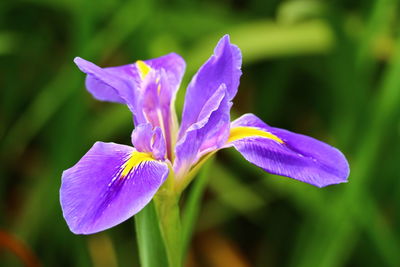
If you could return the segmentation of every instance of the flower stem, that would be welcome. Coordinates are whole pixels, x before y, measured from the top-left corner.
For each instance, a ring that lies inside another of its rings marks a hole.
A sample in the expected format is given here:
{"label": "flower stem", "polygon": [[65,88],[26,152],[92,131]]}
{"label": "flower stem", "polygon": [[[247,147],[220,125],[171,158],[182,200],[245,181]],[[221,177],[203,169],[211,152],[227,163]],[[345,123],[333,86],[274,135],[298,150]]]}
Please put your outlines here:
{"label": "flower stem", "polygon": [[155,200],[156,208],[159,220],[160,228],[162,236],[163,237],[168,260],[169,266],[172,267],[182,267],[182,236],[180,215],[179,208],[179,196],[173,192],[169,191],[167,192],[165,191],[156,195]]}
{"label": "flower stem", "polygon": [[163,239],[169,267],[181,267],[183,258],[182,253],[182,236],[179,203],[180,193],[175,192],[175,177],[171,164],[169,164],[170,174],[153,199],[154,201],[157,214],[160,231]]}
{"label": "flower stem", "polygon": [[138,247],[141,267],[168,266],[168,262],[165,247],[161,233],[161,230],[159,226],[159,222],[154,203],[152,200],[144,209],[135,216],[135,225],[137,237]]}

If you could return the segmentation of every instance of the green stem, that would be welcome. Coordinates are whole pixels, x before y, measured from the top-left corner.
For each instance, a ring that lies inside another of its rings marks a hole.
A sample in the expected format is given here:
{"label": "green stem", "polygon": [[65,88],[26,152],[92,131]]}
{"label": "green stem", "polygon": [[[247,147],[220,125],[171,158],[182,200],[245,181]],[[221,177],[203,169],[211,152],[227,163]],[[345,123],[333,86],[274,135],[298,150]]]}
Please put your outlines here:
{"label": "green stem", "polygon": [[182,236],[179,203],[180,194],[176,193],[174,189],[175,179],[171,164],[169,164],[170,174],[151,202],[139,213],[135,216],[139,250],[142,266],[147,267],[159,266],[162,267],[166,266],[173,267],[181,267],[182,263]]}
{"label": "green stem", "polygon": [[179,196],[172,191],[168,190],[159,193],[155,198],[156,209],[157,211],[161,233],[164,240],[165,247],[167,255],[168,261],[170,267],[180,267],[182,264],[182,236],[180,215],[179,206]]}
{"label": "green stem", "polygon": [[167,256],[169,267],[181,267],[182,263],[182,238],[181,223],[179,205],[180,194],[174,190],[175,184],[175,177],[171,164],[169,164],[170,174],[153,199],[157,213],[159,228],[161,232],[162,239],[164,240],[164,245]]}
{"label": "green stem", "polygon": [[135,224],[137,239],[140,262],[142,267],[167,266],[167,257],[163,240],[159,226],[158,219],[154,203],[152,200],[142,211],[135,215]]}

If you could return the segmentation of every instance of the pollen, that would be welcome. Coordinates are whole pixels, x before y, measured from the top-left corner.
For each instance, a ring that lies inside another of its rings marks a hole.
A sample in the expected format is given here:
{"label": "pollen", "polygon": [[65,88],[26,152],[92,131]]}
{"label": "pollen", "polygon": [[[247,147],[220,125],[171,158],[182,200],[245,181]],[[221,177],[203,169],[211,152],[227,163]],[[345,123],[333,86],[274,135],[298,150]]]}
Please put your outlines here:
{"label": "pollen", "polygon": [[231,142],[236,141],[240,139],[254,137],[260,137],[270,139],[282,144],[284,143],[284,141],[275,135],[266,131],[251,127],[234,127],[236,128],[231,128],[230,133],[230,135],[227,142]]}
{"label": "pollen", "polygon": [[144,162],[150,161],[154,161],[154,160],[151,155],[152,154],[135,151],[131,154],[131,156],[130,157],[122,167],[122,171],[120,177],[120,178],[124,178],[125,177],[136,167],[140,164]]}

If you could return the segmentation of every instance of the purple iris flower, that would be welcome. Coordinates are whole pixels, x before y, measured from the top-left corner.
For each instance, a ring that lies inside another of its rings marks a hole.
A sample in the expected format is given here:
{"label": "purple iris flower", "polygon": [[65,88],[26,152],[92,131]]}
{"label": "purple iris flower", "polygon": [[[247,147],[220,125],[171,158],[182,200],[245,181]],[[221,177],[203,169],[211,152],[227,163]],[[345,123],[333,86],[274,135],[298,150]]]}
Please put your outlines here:
{"label": "purple iris flower", "polygon": [[79,234],[89,234],[101,231],[114,226],[130,218],[148,204],[167,178],[171,176],[177,189],[183,189],[190,181],[199,167],[210,155],[223,148],[234,147],[250,162],[270,173],[290,177],[319,187],[346,182],[349,172],[348,162],[340,151],[324,143],[310,137],[277,128],[271,127],[252,114],[246,114],[230,123],[230,108],[238,89],[241,72],[242,55],[238,47],[230,43],[229,35],[225,35],[218,43],[213,54],[193,77],[187,89],[181,123],[179,127],[174,105],[174,100],[185,69],[185,61],[178,55],[173,53],[157,58],[117,67],[101,68],[81,58],[76,58],[75,62],[82,71],[87,74],[86,87],[93,96],[100,100],[126,104],[133,114],[135,128],[132,134],[133,147],[112,143],[96,142],[77,164],[63,173],[60,197],[63,214],[72,232]]}

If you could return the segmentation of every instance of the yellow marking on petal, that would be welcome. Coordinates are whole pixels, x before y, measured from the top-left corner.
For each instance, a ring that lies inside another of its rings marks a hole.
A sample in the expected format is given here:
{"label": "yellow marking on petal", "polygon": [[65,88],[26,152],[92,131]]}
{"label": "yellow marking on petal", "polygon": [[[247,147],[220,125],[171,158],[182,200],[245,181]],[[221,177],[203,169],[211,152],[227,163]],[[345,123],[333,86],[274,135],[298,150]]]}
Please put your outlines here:
{"label": "yellow marking on petal", "polygon": [[282,144],[284,143],[284,141],[275,135],[266,131],[251,127],[234,127],[236,128],[231,128],[230,133],[230,135],[227,142],[231,142],[236,141],[240,139],[251,137],[261,137],[270,139]]}
{"label": "yellow marking on petal", "polygon": [[137,62],[136,60],[136,65],[139,72],[140,77],[143,81],[145,78],[152,69],[149,65],[147,65],[144,61],[138,60]]}
{"label": "yellow marking on petal", "polygon": [[134,151],[131,155],[127,162],[124,164],[122,168],[123,168],[121,173],[120,178],[123,178],[127,176],[130,172],[133,169],[141,163],[144,162],[150,161],[154,161],[156,159],[152,158],[151,154],[142,152]]}
{"label": "yellow marking on petal", "polygon": [[160,93],[161,89],[161,85],[159,84],[158,83],[157,90],[158,96]]}

